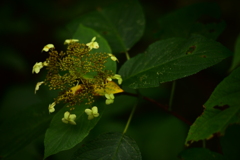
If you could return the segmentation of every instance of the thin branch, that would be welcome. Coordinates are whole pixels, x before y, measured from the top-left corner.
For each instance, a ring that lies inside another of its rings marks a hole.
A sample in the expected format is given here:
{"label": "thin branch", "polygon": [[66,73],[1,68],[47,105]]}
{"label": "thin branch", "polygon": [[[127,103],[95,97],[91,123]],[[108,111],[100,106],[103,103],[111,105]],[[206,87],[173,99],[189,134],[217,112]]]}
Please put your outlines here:
{"label": "thin branch", "polygon": [[[169,111],[168,106],[163,105],[156,101],[150,98],[143,96],[142,98],[156,105],[161,108],[168,113],[174,116],[184,122],[189,125],[192,125],[192,122],[189,121],[177,113],[173,111]],[[123,93],[121,94],[123,94],[131,96],[138,97],[138,95],[136,94],[125,92]]]}

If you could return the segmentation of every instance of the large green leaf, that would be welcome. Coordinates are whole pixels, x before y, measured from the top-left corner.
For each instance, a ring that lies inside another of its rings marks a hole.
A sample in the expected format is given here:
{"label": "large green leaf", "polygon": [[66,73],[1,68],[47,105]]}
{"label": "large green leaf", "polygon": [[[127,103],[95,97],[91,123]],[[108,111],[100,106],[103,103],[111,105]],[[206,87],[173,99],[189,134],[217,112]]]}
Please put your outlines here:
{"label": "large green leaf", "polygon": [[143,33],[145,24],[144,16],[140,5],[137,0],[133,0],[129,1],[121,1],[110,6],[105,8],[98,8],[97,11],[91,12],[69,24],[67,28],[71,31],[74,31],[79,24],[80,23],[95,30],[100,34],[107,39],[114,53],[125,52],[129,50],[141,37]]}
{"label": "large green leaf", "polygon": [[49,115],[47,107],[48,107],[48,104],[44,103],[39,103],[39,104],[28,107],[24,110],[23,111],[19,111],[16,115],[11,115],[11,112],[5,114],[8,114],[8,119],[5,120],[0,126],[2,133],[1,131],[0,142],[1,140],[0,147],[0,156],[4,158],[10,156],[30,143],[35,139],[44,134],[53,115]]}
{"label": "large green leaf", "polygon": [[181,38],[173,38],[165,40],[158,41],[149,46],[147,50],[144,54],[140,54],[126,62],[122,67],[118,73],[123,76],[123,84],[128,86],[131,88],[143,88],[154,87],[159,86],[159,83],[161,83],[174,80],[188,76],[198,72],[219,62],[230,55],[232,55],[230,51],[219,43],[215,41],[206,38],[199,35],[195,35],[187,39]]}
{"label": "large green leaf", "polygon": [[189,148],[191,149],[184,150],[184,151],[180,153],[180,158],[184,160],[227,160],[223,157],[224,156],[218,153],[214,152],[213,152],[205,148]]}
{"label": "large green leaf", "polygon": [[240,122],[240,116],[239,118],[240,110],[240,103],[239,99],[240,95],[240,67],[235,70],[218,85],[208,100],[204,105],[205,109],[202,115],[196,119],[196,120],[189,130],[188,136],[186,140],[186,143],[190,141],[190,142],[197,141],[210,138],[213,137],[213,134],[217,133],[221,135],[224,134],[225,130],[229,124],[238,123]]}
{"label": "large green leaf", "polygon": [[68,108],[64,107],[55,115],[51,122],[50,126],[47,130],[47,131],[45,135],[45,141],[44,139],[45,149],[44,158],[57,153],[61,151],[73,148],[73,147],[79,143],[88,135],[90,131],[96,124],[99,120],[102,114],[104,108],[104,104],[102,103],[96,103],[97,106],[99,110],[100,116],[91,120],[88,120],[88,118],[85,112],[84,113],[85,109],[89,107],[89,105],[85,105],[83,102],[81,105],[74,106],[75,110],[71,111],[71,114],[76,114],[77,117],[75,121],[77,123],[76,125],[66,124],[61,121],[65,112],[69,110]]}
{"label": "large green leaf", "polygon": [[235,45],[235,49],[233,58],[232,65],[230,69],[230,71],[231,71],[239,66],[240,66],[240,35],[238,35]]}
{"label": "large green leaf", "polygon": [[180,9],[166,15],[160,18],[158,22],[159,22],[160,29],[158,33],[158,37],[162,39],[164,39],[174,37],[178,37],[187,38],[193,33],[195,33],[203,35],[206,37],[210,38],[215,39],[219,36],[224,29],[225,28],[225,24],[224,22],[219,20],[220,18],[221,12],[219,6],[218,6],[214,3],[197,3]]}
{"label": "large green leaf", "polygon": [[[84,26],[85,25],[80,24],[77,29],[72,38],[77,39],[79,39],[80,44],[81,43],[85,43],[85,44],[90,42],[94,36],[95,38],[96,36],[96,42],[98,42],[100,48],[91,50],[92,55],[93,54],[100,53],[111,53],[111,49],[107,41],[98,33],[92,29]],[[110,57],[106,60],[108,61],[105,63],[106,70],[112,70],[115,74],[116,70],[116,62],[111,60]]]}
{"label": "large green leaf", "polygon": [[91,160],[95,159],[108,160],[112,159],[113,160],[128,160],[132,159],[137,160],[141,160],[141,154],[137,145],[135,141],[127,136],[122,134],[123,133],[107,133],[100,136],[96,139],[89,142],[82,147],[77,151],[72,159],[73,160]]}

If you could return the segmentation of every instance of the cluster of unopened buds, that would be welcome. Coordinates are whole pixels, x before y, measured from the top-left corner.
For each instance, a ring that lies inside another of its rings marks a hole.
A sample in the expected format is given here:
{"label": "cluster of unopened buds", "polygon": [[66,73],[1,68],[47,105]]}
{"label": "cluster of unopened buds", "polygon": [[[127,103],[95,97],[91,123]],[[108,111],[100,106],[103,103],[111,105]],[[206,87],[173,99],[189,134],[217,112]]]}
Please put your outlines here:
{"label": "cluster of unopened buds", "polygon": [[[83,102],[83,99],[87,99],[87,104],[91,105],[94,101],[93,96],[106,96],[106,104],[110,104],[114,102],[114,94],[122,92],[124,91],[114,82],[111,80],[116,79],[119,85],[122,83],[122,79],[120,75],[115,74],[111,71],[104,70],[104,65],[109,57],[113,61],[119,61],[113,54],[109,53],[88,53],[93,49],[99,49],[99,44],[95,42],[96,38],[95,36],[89,43],[85,44],[78,43],[78,39],[69,39],[65,40],[64,44],[68,45],[66,52],[57,52],[53,44],[49,44],[45,46],[42,51],[49,52],[49,57],[43,62],[38,62],[33,66],[32,73],[39,73],[44,66],[48,71],[48,73],[45,80],[37,83],[35,89],[35,93],[43,83],[51,89],[55,90],[58,89],[62,91],[60,95],[55,99],[55,101],[48,106],[49,113],[55,112],[55,105],[61,101],[64,101],[70,105],[68,106],[74,106],[79,103]],[[69,111],[65,111],[63,119],[62,117],[62,122],[68,124],[76,125],[75,121],[78,115],[72,114]],[[89,120],[99,116],[97,105],[84,110],[87,115]],[[89,73],[96,73],[92,78],[88,76]],[[74,107],[70,109],[70,110],[74,110]]]}

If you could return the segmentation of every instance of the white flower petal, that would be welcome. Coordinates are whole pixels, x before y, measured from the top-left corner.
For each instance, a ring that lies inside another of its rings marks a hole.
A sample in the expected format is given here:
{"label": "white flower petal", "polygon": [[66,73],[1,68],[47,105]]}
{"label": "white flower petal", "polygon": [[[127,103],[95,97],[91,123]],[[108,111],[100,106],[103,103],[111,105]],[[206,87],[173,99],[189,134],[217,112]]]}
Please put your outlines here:
{"label": "white flower petal", "polygon": [[108,105],[113,103],[115,101],[112,99],[106,99],[105,103]]}
{"label": "white flower petal", "polygon": [[92,115],[92,110],[90,109],[85,109],[85,113],[89,116],[90,115]]}
{"label": "white flower petal", "polygon": [[109,94],[110,99],[114,99],[114,97],[115,99],[114,94]]}
{"label": "white flower petal", "polygon": [[66,39],[64,43],[65,44],[69,44],[74,42],[78,42],[80,40],[76,39]]}
{"label": "white flower petal", "polygon": [[41,69],[42,67],[43,69],[43,63],[41,62],[36,62],[34,66],[33,65],[32,73],[35,73],[33,72],[38,73],[39,73]]}
{"label": "white flower petal", "polygon": [[111,99],[110,98],[109,94],[105,94],[105,96],[107,99]]}
{"label": "white flower petal", "polygon": [[46,61],[44,61],[43,64],[43,66],[48,66],[49,63]]}
{"label": "white flower petal", "polygon": [[110,77],[107,78],[108,81],[112,81],[112,78]]}
{"label": "white flower petal", "polygon": [[119,86],[122,82],[122,80],[121,76],[122,75],[116,74],[111,78],[119,80],[118,81]]}
{"label": "white flower petal", "polygon": [[76,125],[75,118],[76,120],[76,115],[74,114],[70,114],[70,112],[66,111],[64,114],[64,118],[62,118],[62,122],[65,123],[69,123],[73,125]]}
{"label": "white flower petal", "polygon": [[88,120],[92,120],[94,117],[93,115],[88,115]]}
{"label": "white flower petal", "polygon": [[49,108],[49,113],[53,113],[55,110],[55,108],[54,108],[56,104],[54,101],[53,103],[49,105],[48,110]]}
{"label": "white flower petal", "polygon": [[68,120],[70,114],[67,110],[64,114],[64,119]]}
{"label": "white flower petal", "polygon": [[36,91],[39,90],[40,85],[41,85],[45,82],[43,81],[39,82],[36,84],[35,91],[35,95],[36,93]]}
{"label": "white flower petal", "polygon": [[96,40],[96,37],[93,37],[91,41],[92,42],[90,42],[85,45],[89,47],[89,50],[92,50],[94,47],[94,49],[98,49],[99,48],[99,44],[97,42],[93,42]]}
{"label": "white flower petal", "polygon": [[69,121],[70,124],[75,125],[76,125],[76,122],[74,121]]}
{"label": "white flower petal", "polygon": [[118,61],[119,63],[118,59],[112,54],[110,53],[108,54],[113,61]]}
{"label": "white flower petal", "polygon": [[47,46],[46,44],[42,50],[43,51],[48,52],[50,50],[48,49],[54,48],[54,45],[52,44],[47,44]]}
{"label": "white flower petal", "polygon": [[62,118],[62,122],[68,124],[69,121],[64,118]]}
{"label": "white flower petal", "polygon": [[94,117],[98,117],[99,116],[98,109],[95,105],[93,108],[92,106],[92,113]]}
{"label": "white flower petal", "polygon": [[69,119],[69,120],[73,121],[72,120],[74,121],[76,119],[76,115],[74,114],[70,114]]}

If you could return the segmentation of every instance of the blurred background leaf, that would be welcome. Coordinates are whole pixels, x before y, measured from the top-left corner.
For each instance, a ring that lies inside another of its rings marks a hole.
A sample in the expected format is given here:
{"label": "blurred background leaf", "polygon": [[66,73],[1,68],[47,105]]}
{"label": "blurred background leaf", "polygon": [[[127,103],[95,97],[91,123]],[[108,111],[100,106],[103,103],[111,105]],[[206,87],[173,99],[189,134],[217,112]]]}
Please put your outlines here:
{"label": "blurred background leaf", "polygon": [[230,70],[231,71],[237,68],[240,64],[240,35],[238,35],[238,36],[235,43],[235,48],[233,57],[232,64]]}
{"label": "blurred background leaf", "polygon": [[204,160],[202,159],[207,160],[227,160],[224,156],[218,153],[214,152],[211,151],[205,148],[189,148],[191,149],[184,150],[184,151],[180,153],[180,158],[186,160]]}
{"label": "blurred background leaf", "polygon": [[224,156],[228,158],[228,160],[238,160],[240,158],[240,154],[239,150],[240,146],[240,138],[239,134],[240,132],[240,128],[239,124],[234,124],[236,125],[232,125],[227,128],[225,134],[220,140],[222,149]]}
{"label": "blurred background leaf", "polygon": [[140,5],[137,0],[132,0],[130,1],[122,1],[105,8],[97,8],[97,11],[91,12],[80,18],[75,20],[67,26],[68,30],[72,32],[76,30],[76,26],[80,23],[95,30],[104,37],[106,38],[112,49],[114,53],[126,52],[142,37],[145,25],[144,16]]}
{"label": "blurred background leaf", "polygon": [[200,34],[204,36],[212,39],[216,39],[221,34],[224,29],[226,24],[220,19],[221,15],[221,11],[219,7],[216,3],[210,3],[204,2],[206,3],[197,3],[180,9],[163,16],[158,20],[159,26],[159,30],[157,34],[157,38],[158,37],[161,39],[176,37],[188,38],[192,34]]}
{"label": "blurred background leaf", "polygon": [[98,159],[107,160],[112,159],[116,160],[129,159],[140,160],[142,159],[140,151],[135,141],[126,135],[116,132],[110,132],[112,133],[107,133],[103,134],[89,142],[86,142],[86,144],[82,146],[79,150],[76,151],[74,156],[71,160],[79,160]]}

